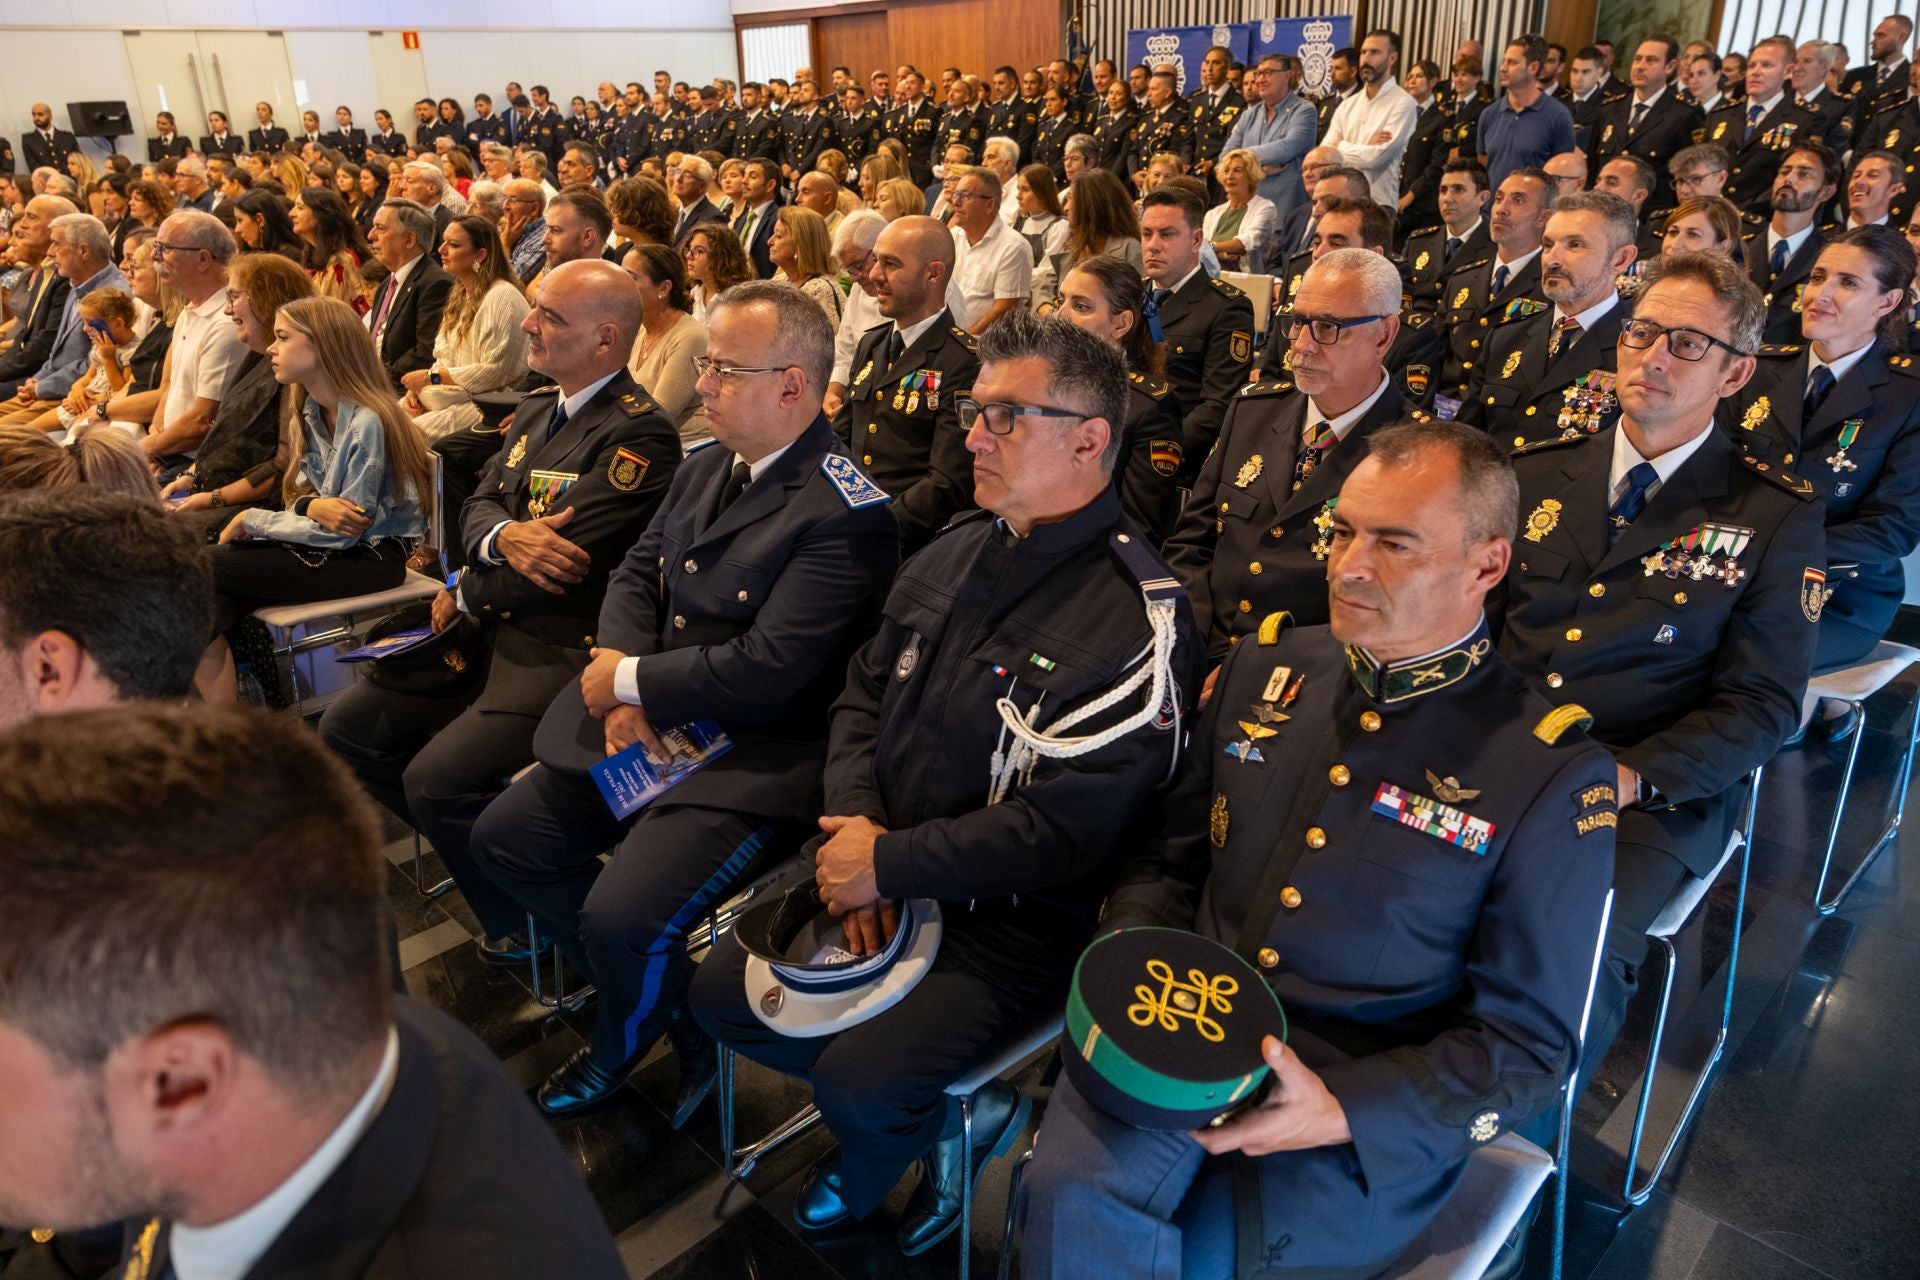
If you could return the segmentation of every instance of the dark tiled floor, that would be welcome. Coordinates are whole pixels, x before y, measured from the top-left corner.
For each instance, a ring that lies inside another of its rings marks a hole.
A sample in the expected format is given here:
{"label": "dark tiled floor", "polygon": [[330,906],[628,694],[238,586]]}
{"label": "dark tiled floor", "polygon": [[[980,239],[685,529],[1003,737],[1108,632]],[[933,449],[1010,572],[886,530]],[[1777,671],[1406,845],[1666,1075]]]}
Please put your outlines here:
{"label": "dark tiled floor", "polygon": [[[1920,1185],[1909,1153],[1920,1130],[1920,1097],[1908,1085],[1920,1043],[1920,942],[1920,835],[1903,834],[1861,881],[1841,912],[1823,921],[1809,905],[1845,751],[1816,746],[1787,753],[1770,765],[1756,825],[1731,1035],[1691,1130],[1649,1203],[1627,1214],[1619,1198],[1620,1172],[1645,1061],[1655,991],[1646,989],[1576,1114],[1566,1274],[1576,1280],[1839,1280],[1920,1275]],[[795,1280],[954,1276],[958,1265],[954,1242],[911,1261],[899,1256],[892,1234],[911,1192],[908,1177],[870,1222],[804,1240],[787,1216],[805,1169],[832,1141],[817,1129],[769,1156],[739,1185],[723,1176],[716,1109],[709,1103],[680,1134],[666,1120],[679,1084],[677,1060],[662,1051],[640,1069],[614,1105],[554,1126],[614,1228],[632,1275],[675,1278],[780,1277]],[[391,897],[409,958],[407,989],[464,1021],[531,1087],[578,1043],[592,1011],[554,1017],[533,1001],[525,972],[485,967],[461,939],[475,924],[457,893],[425,902],[397,862]],[[1730,875],[1678,941],[1679,975],[1649,1132],[1676,1115],[1717,1028],[1737,897]],[[1903,683],[1874,702],[1838,860],[1843,867],[1880,828],[1914,695]],[[742,1061],[737,1092],[741,1141],[763,1134],[806,1103],[804,1087]],[[972,1240],[975,1274],[991,1275],[999,1260],[1009,1161],[992,1166],[980,1193]],[[1525,1275],[1549,1275],[1547,1215],[1536,1226]],[[1029,1093],[1045,1095],[1036,1066],[1018,1077]],[[396,830],[392,857],[404,862],[412,847]]]}

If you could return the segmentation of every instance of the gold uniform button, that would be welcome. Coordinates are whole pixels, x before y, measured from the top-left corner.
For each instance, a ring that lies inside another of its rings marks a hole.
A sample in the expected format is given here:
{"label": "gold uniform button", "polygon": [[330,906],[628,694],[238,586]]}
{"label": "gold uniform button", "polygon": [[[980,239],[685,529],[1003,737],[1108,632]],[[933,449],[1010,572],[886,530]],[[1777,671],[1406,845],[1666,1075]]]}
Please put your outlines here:
{"label": "gold uniform button", "polygon": [[1370,710],[1362,713],[1359,722],[1363,731],[1370,732],[1376,732],[1382,727],[1382,717],[1376,712]]}
{"label": "gold uniform button", "polygon": [[1284,534],[1284,527],[1276,525],[1269,532],[1271,537],[1278,539],[1282,538]]}
{"label": "gold uniform button", "polygon": [[1535,416],[1537,407],[1530,405],[1525,409],[1525,416]]}
{"label": "gold uniform button", "polygon": [[1228,502],[1222,501],[1219,505],[1219,511],[1225,513],[1229,511],[1230,507]]}
{"label": "gold uniform button", "polygon": [[1557,689],[1563,686],[1564,681],[1562,676],[1557,673],[1549,673],[1546,679],[1547,685],[1551,688]]}
{"label": "gold uniform button", "polygon": [[1261,563],[1256,561],[1249,564],[1249,572],[1254,575],[1262,574],[1263,570]]}
{"label": "gold uniform button", "polygon": [[593,635],[588,635],[583,637],[584,644],[590,648],[595,644]]}
{"label": "gold uniform button", "polygon": [[1330,782],[1337,787],[1344,787],[1351,781],[1351,770],[1343,764],[1335,764],[1329,771]]}
{"label": "gold uniform button", "polygon": [[1244,599],[1238,602],[1238,611],[1242,614],[1249,614],[1252,607],[1250,601]]}
{"label": "gold uniform button", "polygon": [[874,463],[871,455],[863,455],[863,465],[870,466]]}
{"label": "gold uniform button", "polygon": [[743,603],[747,601],[749,597],[749,593],[745,590],[741,590],[737,592],[736,599]]}
{"label": "gold uniform button", "polygon": [[30,1231],[31,1239],[38,1244],[45,1244],[54,1239],[56,1232],[51,1228],[35,1228]]}
{"label": "gold uniform button", "polygon": [[511,611],[503,610],[500,614],[501,619],[508,622],[511,618]]}
{"label": "gold uniform button", "polygon": [[877,424],[870,424],[868,429],[869,434],[877,434]]}
{"label": "gold uniform button", "polygon": [[1791,464],[1794,460],[1794,455],[1789,452],[1783,456],[1783,464]]}
{"label": "gold uniform button", "polygon": [[1588,594],[1595,599],[1605,597],[1607,589],[1605,585],[1596,581],[1588,587]]}
{"label": "gold uniform button", "polygon": [[1326,832],[1320,827],[1310,827],[1306,834],[1305,841],[1308,847],[1318,850],[1326,846],[1327,840]]}
{"label": "gold uniform button", "polygon": [[1675,603],[1683,605],[1688,602],[1688,594],[1684,591],[1677,591],[1673,597]]}
{"label": "gold uniform button", "polygon": [[1583,634],[1580,628],[1569,628],[1565,633],[1566,640],[1570,642],[1577,642],[1581,639]]}
{"label": "gold uniform button", "polygon": [[1257,963],[1263,968],[1271,969],[1277,966],[1279,959],[1278,952],[1271,948],[1261,948],[1256,954]]}
{"label": "gold uniform button", "polygon": [[1496,397],[1490,395],[1486,397],[1486,404],[1490,406],[1496,403]]}
{"label": "gold uniform button", "polygon": [[1299,908],[1304,900],[1297,889],[1292,886],[1287,886],[1281,891],[1280,900],[1284,908],[1291,910]]}
{"label": "gold uniform button", "polygon": [[686,625],[686,621],[683,615],[676,615],[673,619],[673,625],[675,629],[684,629]]}
{"label": "gold uniform button", "polygon": [[683,564],[684,573],[691,574],[697,573],[698,566],[696,560],[690,557]]}

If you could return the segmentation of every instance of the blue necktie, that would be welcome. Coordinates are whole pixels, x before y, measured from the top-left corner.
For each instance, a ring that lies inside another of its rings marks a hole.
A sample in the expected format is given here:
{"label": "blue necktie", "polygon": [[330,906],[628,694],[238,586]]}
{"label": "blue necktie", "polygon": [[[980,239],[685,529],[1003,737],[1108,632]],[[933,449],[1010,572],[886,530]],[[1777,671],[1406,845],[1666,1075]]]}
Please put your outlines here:
{"label": "blue necktie", "polygon": [[1775,244],[1770,255],[1770,276],[1776,278],[1785,270],[1789,255],[1787,242],[1783,239]]}
{"label": "blue necktie", "polygon": [[1760,105],[1756,104],[1749,107],[1748,114],[1748,122],[1746,132],[1746,139],[1751,140],[1763,115],[1763,109]]}
{"label": "blue necktie", "polygon": [[1446,239],[1444,262],[1449,261],[1458,251],[1462,242],[1461,237],[1451,236]]}
{"label": "blue necktie", "polygon": [[1618,537],[1642,512],[1647,502],[1650,489],[1659,481],[1658,472],[1650,463],[1642,461],[1631,468],[1626,477],[1627,488],[1609,510],[1608,521],[1608,544],[1610,548]]}
{"label": "blue necktie", "polygon": [[1836,383],[1836,379],[1830,367],[1823,365],[1815,369],[1811,376],[1803,405],[1803,427],[1811,420]]}
{"label": "blue necktie", "polygon": [[1496,267],[1492,275],[1492,295],[1497,297],[1506,287],[1510,274],[1508,266],[1501,264]]}
{"label": "blue necktie", "polygon": [[548,425],[546,439],[551,440],[564,426],[568,420],[568,415],[565,401],[558,401],[554,413]]}

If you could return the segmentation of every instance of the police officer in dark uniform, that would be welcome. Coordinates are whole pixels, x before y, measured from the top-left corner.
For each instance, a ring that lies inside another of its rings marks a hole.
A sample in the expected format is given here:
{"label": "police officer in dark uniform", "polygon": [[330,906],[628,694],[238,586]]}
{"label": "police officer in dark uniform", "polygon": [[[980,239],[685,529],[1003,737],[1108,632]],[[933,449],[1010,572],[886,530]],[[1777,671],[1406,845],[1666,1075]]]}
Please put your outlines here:
{"label": "police officer in dark uniform", "polygon": [[711,85],[702,85],[697,91],[699,109],[686,124],[680,149],[697,152],[712,150],[724,156],[730,154],[737,122],[722,114],[718,108],[718,95]]}
{"label": "police officer in dark uniform", "polygon": [[[1901,561],[1920,544],[1920,365],[1891,347],[1881,332],[1907,321],[1904,284],[1912,278],[1913,251],[1899,231],[1871,225],[1847,231],[1824,248],[1800,318],[1810,342],[1760,348],[1759,368],[1747,386],[1720,406],[1720,422],[1744,451],[1811,482],[1826,513],[1826,581],[1813,668],[1817,674],[1860,661],[1884,637],[1905,594]],[[1842,274],[1862,280],[1878,298],[1870,310],[1840,309],[1830,300]]]}
{"label": "police officer in dark uniform", "polygon": [[482,927],[481,958],[497,964],[524,963],[529,953],[524,912],[473,865],[473,823],[511,776],[532,761],[534,729],[555,694],[586,667],[607,580],[664,499],[679,462],[679,432],[624,368],[639,316],[619,298],[620,269],[594,260],[556,266],[543,278],[541,318],[551,312],[569,315],[569,329],[530,334],[529,365],[560,384],[527,397],[461,515],[467,565],[433,604],[435,630],[444,630],[463,613],[484,623],[485,680],[452,693],[416,694],[362,681],[330,706],[319,728],[330,747],[351,765],[369,792],[428,839],[460,886]]}
{"label": "police officer in dark uniform", "polygon": [[[336,108],[336,129],[326,135],[323,141],[326,146],[339,151],[355,164],[365,165],[367,150],[367,132],[355,126],[351,111],[345,106]],[[469,125],[469,138],[474,139],[473,127]]]}
{"label": "police officer in dark uniform", "polygon": [[1125,186],[1131,183],[1130,155],[1134,142],[1134,134],[1142,116],[1129,95],[1121,91],[1110,95],[1122,105],[1119,113],[1103,112],[1097,119],[1090,133],[1097,145],[1096,165],[1113,173]]}
{"label": "police officer in dark uniform", "polygon": [[[475,851],[490,881],[536,919],[599,992],[593,1035],[539,1089],[536,1100],[549,1115],[574,1112],[610,1097],[659,1036],[674,1025],[686,1088],[675,1124],[682,1123],[713,1077],[713,1054],[691,1052],[680,1010],[693,967],[684,950],[686,931],[758,868],[782,862],[817,826],[827,724],[850,657],[871,631],[898,559],[898,535],[887,497],[852,461],[820,412],[821,392],[831,365],[832,330],[816,305],[784,284],[753,283],[731,292],[712,314],[704,390],[715,443],[693,451],[662,509],[609,582],[592,665],[553,700],[533,744],[542,764],[489,806],[474,832]],[[690,723],[711,720],[732,740],[731,749],[672,787],[635,818],[610,811],[588,770],[613,751],[637,744],[663,756],[662,741]],[[778,377],[724,376],[718,368],[782,368]]]}
{"label": "police officer in dark uniform", "polygon": [[1733,162],[1723,194],[1742,209],[1766,210],[1776,172],[1787,151],[1818,133],[1821,124],[1817,113],[1802,104],[1786,80],[1786,71],[1795,55],[1790,38],[1763,39],[1750,53],[1747,76],[1748,100],[1743,103],[1727,103],[1705,118],[1701,140],[1726,146]]}
{"label": "police officer in dark uniform", "polygon": [[986,109],[986,136],[1007,136],[1018,142],[1023,163],[1031,163],[1035,148],[1035,139],[1039,118],[1038,108],[1022,102],[1018,95],[1018,74],[1012,66],[1004,65],[995,69],[992,79],[992,92],[995,98]]}
{"label": "police officer in dark uniform", "polygon": [[[961,520],[901,569],[877,636],[855,657],[833,719],[815,880],[828,907],[877,945],[898,900],[937,900],[944,930],[926,976],[889,1009],[828,1037],[786,1037],[760,1020],[746,986],[744,953],[730,933],[698,969],[690,1002],[699,1023],[724,1044],[785,1073],[805,1075],[840,1149],[814,1165],[793,1208],[800,1225],[815,1230],[869,1215],[913,1160],[922,1159],[923,1177],[897,1239],[910,1256],[930,1248],[959,1226],[962,1191],[1025,1118],[1026,1103],[1010,1085],[994,1080],[972,1097],[972,1169],[965,1166],[960,1109],[942,1090],[979,1066],[984,1055],[1056,1014],[1111,877],[1111,854],[1126,832],[1153,820],[1177,755],[1178,725],[1198,685],[1199,642],[1185,600],[1121,509],[1111,481],[1125,401],[1126,362],[1115,348],[1066,322],[1015,311],[987,331],[965,439],[978,458],[981,511]],[[1015,729],[1002,720],[1002,698],[1022,709]],[[1045,416],[1015,425],[1020,409]]]}
{"label": "police officer in dark uniform", "polygon": [[1184,169],[1193,163],[1192,124],[1176,95],[1174,78],[1171,73],[1160,72],[1153,75],[1149,83],[1149,110],[1136,126],[1129,164],[1129,177],[1144,172],[1153,155],[1165,152],[1178,157]]}
{"label": "police officer in dark uniform", "polygon": [[248,150],[279,152],[289,139],[288,131],[274,123],[271,105],[263,101],[256,105],[257,126],[248,133]]}
{"label": "police officer in dark uniform", "polygon": [[1606,192],[1581,192],[1559,197],[1542,239],[1541,289],[1550,307],[1501,321],[1492,327],[1472,371],[1457,421],[1486,428],[1495,439],[1515,447],[1574,430],[1594,432],[1616,402],[1611,392],[1619,330],[1629,310],[1616,291],[1615,280],[1634,259],[1635,220],[1629,203]]}
{"label": "police officer in dark uniform", "polygon": [[[1074,1280],[1123,1275],[1378,1275],[1430,1220],[1473,1151],[1551,1108],[1574,1059],[1612,861],[1614,765],[1578,730],[1579,709],[1553,706],[1495,653],[1481,603],[1515,551],[1513,474],[1493,444],[1472,429],[1431,423],[1380,432],[1338,496],[1329,569],[1332,627],[1289,628],[1277,613],[1230,653],[1190,742],[1161,833],[1124,866],[1102,914],[1103,931],[1150,927],[1195,931],[1234,951],[1268,981],[1286,1012],[1286,1044],[1270,1036],[1253,1054],[1275,1082],[1198,1134],[1134,1128],[1095,1106],[1069,1076],[1056,1083],[1029,1173],[1024,1265],[1031,1274]],[[1382,547],[1411,532],[1423,550],[1405,567]]]}
{"label": "police officer in dark uniform", "polygon": [[1820,511],[1809,483],[1743,451],[1712,423],[1718,402],[1738,392],[1751,374],[1763,310],[1758,292],[1736,265],[1714,253],[1677,253],[1651,267],[1620,341],[1619,424],[1614,429],[1533,444],[1515,456],[1524,524],[1507,579],[1500,650],[1533,684],[1590,712],[1593,738],[1616,754],[1621,802],[1613,924],[1583,1056],[1583,1075],[1603,1059],[1630,997],[1650,925],[1687,874],[1711,873],[1725,848],[1741,779],[1773,756],[1797,722],[1812,657],[1824,575]]}
{"label": "police officer in dark uniform", "polygon": [[1150,296],[1167,352],[1164,376],[1178,397],[1184,413],[1182,478],[1196,477],[1218,435],[1229,401],[1247,381],[1252,357],[1253,315],[1247,295],[1204,272],[1199,256],[1205,210],[1199,197],[1176,184],[1150,192],[1142,201],[1142,243],[1145,274],[1154,287]]}
{"label": "police officer in dark uniform", "polygon": [[1510,173],[1495,196],[1488,222],[1495,251],[1484,258],[1462,262],[1451,270],[1442,288],[1447,346],[1439,385],[1441,393],[1463,401],[1473,368],[1483,360],[1481,350],[1495,320],[1546,310],[1547,304],[1541,291],[1539,247],[1549,210],[1553,182],[1541,169],[1521,168]]}
{"label": "police officer in dark uniform", "polygon": [[765,109],[762,102],[763,87],[759,82],[747,81],[741,87],[742,112],[735,125],[732,156],[743,159],[759,156],[777,157],[780,153],[778,149],[780,118]]}
{"label": "police officer in dark uniform", "polygon": [[985,137],[983,114],[972,105],[970,87],[963,78],[950,86],[947,108],[941,114],[937,132],[939,153],[944,155],[949,147],[965,146],[978,164],[983,154],[983,145]]}
{"label": "police officer in dark uniform", "polygon": [[1329,130],[1334,113],[1345,100],[1361,88],[1358,78],[1359,56],[1357,48],[1347,47],[1335,51],[1331,61],[1332,91],[1315,100],[1316,120],[1316,141],[1324,138]]}
{"label": "police officer in dark uniform", "polygon": [[788,179],[793,183],[816,167],[820,153],[834,145],[836,134],[830,116],[818,107],[816,86],[810,81],[801,81],[791,88],[787,110],[779,116],[780,159]]}
{"label": "police officer in dark uniform", "polygon": [[1411,414],[1383,363],[1398,333],[1398,272],[1376,251],[1348,247],[1327,253],[1309,270],[1285,322],[1293,326],[1289,378],[1251,383],[1229,403],[1217,445],[1207,459],[1165,552],[1205,628],[1210,667],[1274,611],[1286,611],[1303,626],[1325,621],[1327,560],[1332,500],[1365,451],[1368,435]]}
{"label": "police officer in dark uniform", "polygon": [[864,92],[856,85],[849,85],[840,95],[840,109],[833,114],[832,121],[835,131],[835,146],[847,156],[849,163],[849,183],[856,183],[860,167],[873,150],[879,134],[881,115],[879,108],[866,100]]}
{"label": "police officer in dark uniform", "polygon": [[380,155],[392,158],[403,158],[407,151],[407,142],[403,134],[394,128],[391,115],[384,110],[376,110],[375,115],[376,129],[369,137],[367,146],[369,155]]}
{"label": "police officer in dark uniform", "polygon": [[1832,200],[1843,180],[1839,159],[1819,143],[1796,144],[1782,156],[1772,188],[1770,220],[1759,214],[1748,214],[1741,248],[1749,276],[1761,291],[1768,312],[1762,339],[1769,343],[1792,343],[1801,337],[1801,298],[1814,263],[1827,238],[1818,222],[1820,209]]}
{"label": "police officer in dark uniform", "polygon": [[1445,296],[1442,292],[1448,275],[1456,266],[1465,266],[1492,256],[1493,248],[1485,215],[1490,201],[1486,172],[1472,159],[1446,162],[1435,196],[1443,220],[1437,225],[1416,229],[1405,238],[1402,255],[1406,280],[1406,309],[1431,313],[1442,310]]}
{"label": "police officer in dark uniform", "polygon": [[440,118],[435,100],[424,98],[415,103],[416,123],[413,140],[417,151],[430,155],[435,152],[435,140],[443,136],[458,143],[459,138],[452,123]]}
{"label": "police officer in dark uniform", "polygon": [[562,152],[566,140],[562,135],[563,121],[557,108],[553,105],[545,87],[536,84],[531,90],[533,113],[527,122],[521,138],[524,142],[547,156],[550,171],[554,168]]}
{"label": "police officer in dark uniform", "polygon": [[[1490,88],[1483,79],[1476,87],[1476,92],[1463,98],[1455,94],[1449,105],[1448,143],[1458,158],[1471,159],[1477,155],[1476,131],[1479,117],[1493,99]],[[1577,123],[1578,111],[1576,107],[1575,111]]]}
{"label": "police officer in dark uniform", "polygon": [[923,190],[933,182],[932,169],[935,159],[940,110],[925,94],[925,80],[918,72],[909,68],[902,77],[901,84],[907,91],[907,98],[883,114],[879,136],[897,138],[907,148],[911,181]]}
{"label": "police officer in dark uniform", "polygon": [[1247,105],[1245,97],[1227,80],[1231,57],[1230,50],[1217,46],[1208,50],[1202,61],[1200,82],[1188,100],[1188,120],[1191,142],[1191,171],[1207,183],[1211,203],[1219,203],[1225,198],[1214,171],[1234,126]]}
{"label": "police officer in dark uniform", "polygon": [[[1399,186],[1403,196],[1411,195],[1413,199],[1397,212],[1396,244],[1404,243],[1419,229],[1431,228],[1439,216],[1437,201],[1438,188],[1445,169],[1450,144],[1446,138],[1448,118],[1445,108],[1434,98],[1417,115],[1413,134],[1403,155],[1399,172]],[[1431,62],[1417,63],[1417,70],[1438,72]]]}
{"label": "police officer in dark uniform", "polygon": [[869,280],[885,323],[867,330],[855,345],[847,394],[834,420],[834,429],[882,489],[893,495],[906,549],[915,551],[943,527],[955,513],[973,505],[973,469],[955,403],[971,387],[978,369],[972,336],[953,322],[944,302],[954,260],[952,235],[935,219],[914,216],[890,223],[875,242]]}
{"label": "police officer in dark uniform", "polygon": [[1692,144],[1705,119],[1698,107],[1679,100],[1670,81],[1680,46],[1669,36],[1650,36],[1643,40],[1633,62],[1634,92],[1601,109],[1592,138],[1589,159],[1589,183],[1596,182],[1602,167],[1616,155],[1631,154],[1645,161],[1654,171],[1655,185],[1645,207],[1654,211],[1671,209],[1676,202],[1668,164],[1676,153]]}
{"label": "police officer in dark uniform", "polygon": [[475,94],[474,103],[474,114],[466,123],[465,128],[469,146],[477,153],[480,144],[489,141],[511,146],[506,121],[493,111],[493,100],[488,94]]}
{"label": "police officer in dark uniform", "polygon": [[147,140],[147,150],[150,162],[156,164],[165,159],[177,159],[185,156],[191,149],[191,141],[178,133],[173,114],[169,112],[159,112],[155,120],[160,134]]}
{"label": "police officer in dark uniform", "polygon": [[1030,162],[1045,165],[1052,171],[1057,183],[1065,184],[1064,157],[1067,143],[1078,131],[1065,106],[1066,98],[1050,86],[1044,96],[1034,135],[1033,149]]}
{"label": "police officer in dark uniform", "polygon": [[1869,56],[1860,65],[1849,70],[1843,81],[1841,91],[1857,104],[1856,133],[1868,130],[1875,119],[1905,102],[1910,96],[1910,62],[1904,55],[1906,44],[1914,32],[1911,17],[1896,13],[1882,19],[1872,33]]}

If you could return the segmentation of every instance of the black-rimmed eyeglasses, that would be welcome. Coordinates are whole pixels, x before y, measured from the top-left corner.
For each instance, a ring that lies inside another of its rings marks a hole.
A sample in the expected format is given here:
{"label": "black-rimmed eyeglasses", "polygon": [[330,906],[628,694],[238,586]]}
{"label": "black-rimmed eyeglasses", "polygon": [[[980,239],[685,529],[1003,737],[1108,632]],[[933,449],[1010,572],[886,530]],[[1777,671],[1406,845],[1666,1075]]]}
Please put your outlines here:
{"label": "black-rimmed eyeglasses", "polygon": [[970,431],[976,423],[984,426],[988,433],[997,436],[1011,435],[1017,418],[1052,419],[1086,419],[1089,415],[1070,410],[1041,406],[1016,405],[999,402],[980,403],[964,397],[954,401],[961,429]]}
{"label": "black-rimmed eyeglasses", "polygon": [[1689,362],[1696,362],[1704,358],[1711,348],[1717,346],[1737,357],[1751,355],[1709,334],[1689,328],[1663,326],[1645,318],[1632,318],[1622,324],[1619,337],[1621,344],[1634,349],[1650,349],[1664,333],[1670,351],[1678,359]]}
{"label": "black-rimmed eyeglasses", "polygon": [[1287,333],[1289,340],[1297,338],[1302,329],[1307,329],[1315,343],[1321,346],[1330,346],[1335,344],[1346,329],[1385,319],[1384,315],[1370,315],[1350,318],[1314,317],[1295,314],[1287,319]]}

